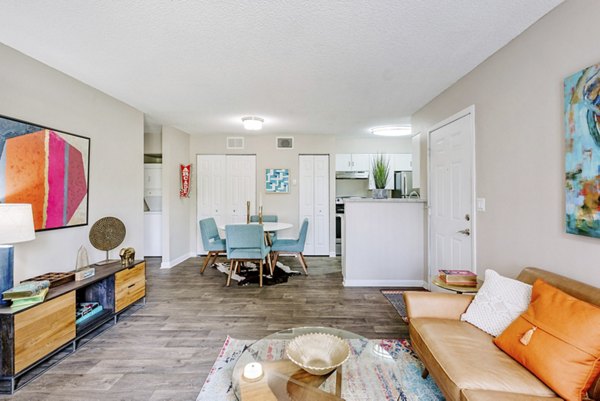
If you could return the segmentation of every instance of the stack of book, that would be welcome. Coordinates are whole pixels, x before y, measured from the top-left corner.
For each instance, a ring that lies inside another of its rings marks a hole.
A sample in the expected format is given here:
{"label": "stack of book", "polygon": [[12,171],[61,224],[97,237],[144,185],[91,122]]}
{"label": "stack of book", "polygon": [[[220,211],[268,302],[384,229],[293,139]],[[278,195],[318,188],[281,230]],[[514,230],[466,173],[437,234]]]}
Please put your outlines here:
{"label": "stack of book", "polygon": [[477,275],[469,270],[439,270],[439,279],[446,284],[456,286],[473,287],[477,287]]}
{"label": "stack of book", "polygon": [[104,308],[97,302],[83,302],[77,304],[76,313],[76,324],[79,324],[90,319],[93,316],[101,312]]}
{"label": "stack of book", "polygon": [[50,282],[47,279],[42,281],[30,281],[24,282],[2,293],[3,299],[12,301],[11,307],[24,306],[42,302],[45,298],[50,286]]}

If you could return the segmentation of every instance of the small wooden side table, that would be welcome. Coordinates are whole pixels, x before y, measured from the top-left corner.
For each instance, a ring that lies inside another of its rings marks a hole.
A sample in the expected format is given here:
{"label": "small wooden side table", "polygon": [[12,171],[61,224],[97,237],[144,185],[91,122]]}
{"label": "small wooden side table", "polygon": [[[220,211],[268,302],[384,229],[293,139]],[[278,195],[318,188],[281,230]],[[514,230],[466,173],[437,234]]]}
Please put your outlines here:
{"label": "small wooden side table", "polygon": [[477,293],[484,281],[477,279],[477,287],[460,286],[450,285],[442,281],[439,277],[435,277],[432,281],[433,284],[439,287],[447,290],[454,291],[458,294],[469,293]]}

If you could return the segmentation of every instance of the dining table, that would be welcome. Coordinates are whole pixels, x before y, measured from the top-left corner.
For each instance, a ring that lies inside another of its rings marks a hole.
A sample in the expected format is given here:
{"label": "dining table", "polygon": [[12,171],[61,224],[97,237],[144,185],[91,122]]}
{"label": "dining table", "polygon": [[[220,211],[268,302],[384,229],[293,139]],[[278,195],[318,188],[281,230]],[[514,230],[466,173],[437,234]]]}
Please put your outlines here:
{"label": "dining table", "polygon": [[[246,223],[249,224],[261,224],[265,233],[265,241],[268,246],[271,246],[272,244],[271,236],[268,234],[271,232],[275,232],[291,228],[294,226],[290,223],[280,222],[266,222],[260,223],[256,222]],[[221,230],[225,230],[226,225],[224,224],[217,226]],[[244,223],[236,223],[239,224],[246,224]]]}

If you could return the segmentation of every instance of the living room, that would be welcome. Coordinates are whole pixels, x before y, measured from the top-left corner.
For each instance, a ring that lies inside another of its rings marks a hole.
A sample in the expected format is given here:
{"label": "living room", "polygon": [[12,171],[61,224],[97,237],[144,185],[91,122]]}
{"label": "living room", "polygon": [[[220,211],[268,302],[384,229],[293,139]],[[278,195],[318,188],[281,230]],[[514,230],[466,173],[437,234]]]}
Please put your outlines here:
{"label": "living room", "polygon": [[[89,245],[89,227],[105,215],[120,218],[127,230],[123,246],[132,247],[144,256],[144,135],[149,117],[160,126],[163,176],[163,261],[147,260],[146,306],[130,310],[119,322],[8,398],[18,400],[45,399],[196,399],[227,337],[253,341],[293,326],[328,326],[355,332],[369,339],[408,339],[408,327],[376,287],[343,287],[339,257],[308,257],[309,274],[291,278],[288,283],[260,288],[256,285],[225,288],[226,277],[212,268],[199,275],[203,258],[196,256],[196,188],[192,187],[191,198],[180,198],[179,164],[195,166],[197,154],[227,153],[223,136],[217,127],[191,136],[182,122],[166,117],[149,102],[132,101],[133,93],[144,87],[145,98],[163,98],[163,103],[176,102],[176,94],[157,92],[151,83],[138,82],[141,71],[121,71],[126,80],[106,85],[105,74],[118,68],[128,54],[114,53],[109,58],[82,59],[87,42],[74,40],[71,47],[62,48],[59,32],[75,37],[96,34],[100,41],[119,42],[119,32],[108,32],[85,16],[67,8],[51,13],[48,5],[13,2],[0,5],[7,20],[0,32],[0,81],[0,115],[91,138],[87,226],[37,232],[34,240],[14,245],[15,282],[49,272],[73,270],[79,246],[85,245],[92,263],[105,259],[105,253]],[[595,0],[534,1],[540,8],[530,21],[521,14],[507,14],[521,29],[453,80],[441,84],[431,97],[410,99],[419,105],[407,115],[392,115],[390,123],[410,122],[413,133],[428,133],[436,124],[474,105],[476,198],[485,199],[485,211],[476,212],[475,272],[483,279],[486,268],[515,279],[525,266],[534,266],[600,288],[600,276],[597,270],[598,238],[565,233],[565,162],[564,79],[600,61],[594,30],[600,4]],[[377,139],[362,137],[304,134],[282,128],[256,136],[246,135],[236,114],[231,123],[247,141],[261,159],[258,170],[260,177],[266,168],[289,164],[301,154],[366,153],[411,153],[410,138]],[[292,201],[277,195],[262,196],[266,213],[277,213],[296,224],[286,237],[296,237],[299,227],[295,193]],[[505,20],[498,22],[493,15],[518,9],[517,3],[495,2],[487,3],[488,32],[466,32],[480,42],[491,41]],[[294,136],[297,148],[283,159],[267,149],[282,135]],[[421,199],[428,199],[427,144],[424,135],[421,145]],[[212,104],[192,104],[183,114],[210,114]],[[81,70],[60,60],[62,52],[81,58]],[[450,41],[446,43],[462,57],[469,57],[470,47]],[[174,25],[154,32],[152,38],[173,32],[174,37],[185,34]],[[43,28],[45,19],[53,16],[64,31]],[[112,5],[94,18],[119,18]],[[71,23],[80,17],[87,30],[68,32]],[[452,37],[452,32],[431,31],[430,41]],[[136,55],[146,63],[165,56],[151,53]],[[466,15],[475,4],[466,0],[458,6]],[[424,266],[421,280],[429,285],[429,265]],[[426,76],[441,72],[419,64]],[[283,261],[301,272],[297,258]],[[151,7],[138,5],[140,14],[151,13]],[[154,3],[160,12],[174,4]],[[353,120],[353,109],[348,107],[345,118]],[[240,90],[258,90],[239,83]],[[332,232],[329,249],[333,250],[335,239]],[[427,12],[436,8],[434,2],[427,5]],[[23,23],[27,19],[39,32]],[[465,33],[465,25],[453,28]],[[173,80],[173,87],[186,84]],[[270,121],[265,115],[265,133]],[[264,188],[263,177],[256,186]]]}

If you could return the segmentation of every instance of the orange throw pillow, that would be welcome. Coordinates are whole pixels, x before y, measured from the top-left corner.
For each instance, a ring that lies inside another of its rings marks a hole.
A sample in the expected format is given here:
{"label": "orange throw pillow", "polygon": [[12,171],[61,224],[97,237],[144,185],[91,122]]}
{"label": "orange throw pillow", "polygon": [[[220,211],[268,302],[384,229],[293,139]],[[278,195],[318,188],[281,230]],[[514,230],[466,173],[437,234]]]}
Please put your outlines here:
{"label": "orange throw pillow", "polygon": [[539,278],[533,285],[530,307],[493,341],[501,349],[529,370],[560,396],[568,401],[581,400],[600,371],[600,308],[571,296],[548,284]]}

